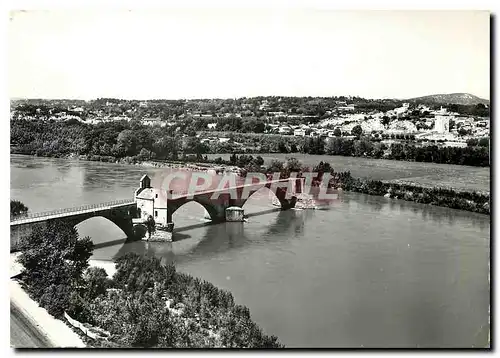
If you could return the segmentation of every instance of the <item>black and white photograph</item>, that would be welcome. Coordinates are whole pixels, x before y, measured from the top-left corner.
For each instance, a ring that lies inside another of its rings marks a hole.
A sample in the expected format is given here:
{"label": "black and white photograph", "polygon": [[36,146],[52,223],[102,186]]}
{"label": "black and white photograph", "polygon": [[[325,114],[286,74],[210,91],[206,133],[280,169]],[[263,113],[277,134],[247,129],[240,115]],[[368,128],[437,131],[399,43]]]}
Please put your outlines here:
{"label": "black and white photograph", "polygon": [[10,347],[15,354],[30,349],[243,349],[466,349],[491,350],[491,206],[492,30],[495,16],[487,9],[338,9],[304,4],[291,6],[186,5],[134,8],[23,8],[21,3],[7,12],[7,86],[10,150],[10,245],[8,290],[10,307]]}

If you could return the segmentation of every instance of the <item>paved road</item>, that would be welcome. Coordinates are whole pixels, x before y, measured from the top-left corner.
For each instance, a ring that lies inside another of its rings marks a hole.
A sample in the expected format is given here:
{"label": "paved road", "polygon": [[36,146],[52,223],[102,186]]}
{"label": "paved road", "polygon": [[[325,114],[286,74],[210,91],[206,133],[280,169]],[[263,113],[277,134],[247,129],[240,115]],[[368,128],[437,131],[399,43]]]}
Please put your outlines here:
{"label": "paved road", "polygon": [[47,348],[51,347],[50,343],[40,334],[36,327],[35,327],[23,316],[15,305],[11,301],[10,308],[10,341],[11,347],[20,348]]}

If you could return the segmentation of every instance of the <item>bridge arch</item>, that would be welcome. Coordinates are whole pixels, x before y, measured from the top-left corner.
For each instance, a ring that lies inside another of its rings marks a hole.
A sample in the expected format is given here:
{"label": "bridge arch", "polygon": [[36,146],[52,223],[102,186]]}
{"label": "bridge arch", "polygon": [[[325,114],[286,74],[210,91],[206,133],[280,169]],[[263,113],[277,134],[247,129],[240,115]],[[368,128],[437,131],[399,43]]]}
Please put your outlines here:
{"label": "bridge arch", "polygon": [[[128,239],[132,239],[136,238],[135,232],[131,221],[125,218],[121,218],[115,215],[97,214],[90,216],[82,216],[73,218],[63,219],[65,221],[70,222],[74,226],[82,225],[86,232],[86,226],[91,224],[90,221],[93,221],[96,227],[102,226],[103,230],[106,231],[105,226],[108,223],[112,223],[114,227],[119,229],[123,233],[122,237],[115,240],[123,239],[124,237]],[[102,240],[100,239],[99,235],[89,235],[95,244],[100,244]],[[96,225],[96,221],[91,219],[99,219],[99,224]],[[113,239],[108,241],[114,241]]]}
{"label": "bridge arch", "polygon": [[276,188],[276,193],[272,190],[266,185],[261,187],[257,190],[250,192],[249,196],[244,200],[242,207],[252,198],[254,203],[259,196],[266,196],[268,197],[267,201],[272,203],[278,201],[281,207],[281,208],[285,208],[289,205],[289,201],[286,198],[286,190],[281,188]]}
{"label": "bridge arch", "polygon": [[168,206],[168,210],[169,210],[171,215],[172,215],[179,209],[185,205],[189,203],[196,203],[202,206],[208,213],[212,221],[216,221],[220,218],[220,214],[216,206],[200,198],[195,197],[192,199],[188,199],[184,200],[181,202],[176,202],[175,205],[172,204]]}

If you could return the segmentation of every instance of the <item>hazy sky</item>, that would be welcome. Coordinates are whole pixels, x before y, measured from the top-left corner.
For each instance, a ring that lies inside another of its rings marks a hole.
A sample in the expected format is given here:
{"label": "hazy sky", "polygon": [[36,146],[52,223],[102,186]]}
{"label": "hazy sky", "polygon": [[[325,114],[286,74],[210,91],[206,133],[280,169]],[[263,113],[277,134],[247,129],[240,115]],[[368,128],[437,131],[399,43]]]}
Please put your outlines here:
{"label": "hazy sky", "polygon": [[163,98],[236,97],[266,95],[316,96],[355,95],[371,98],[404,98],[437,93],[467,92],[489,99],[490,82],[489,39],[489,13],[465,11],[427,12],[403,11],[397,12],[284,9],[189,9],[114,11],[33,11],[12,13],[9,30],[9,93],[11,97],[46,98],[80,98],[113,97],[142,99]]}

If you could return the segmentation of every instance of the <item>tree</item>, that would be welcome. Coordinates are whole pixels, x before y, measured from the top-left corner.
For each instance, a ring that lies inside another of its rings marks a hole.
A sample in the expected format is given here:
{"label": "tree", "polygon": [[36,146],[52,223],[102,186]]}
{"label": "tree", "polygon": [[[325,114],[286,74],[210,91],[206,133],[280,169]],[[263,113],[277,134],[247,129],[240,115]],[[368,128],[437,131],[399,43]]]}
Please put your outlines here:
{"label": "tree", "polygon": [[70,305],[71,291],[72,293],[70,286],[63,284],[52,284],[44,288],[40,297],[38,298],[40,306],[46,308],[49,314],[53,315],[57,318],[62,317],[64,312],[69,309]]}
{"label": "tree", "polygon": [[282,172],[282,176],[281,177],[285,178],[289,178],[291,174],[292,173],[296,173],[299,177],[302,170],[302,165],[300,161],[295,158],[289,158],[286,163],[284,168]]}
{"label": "tree", "polygon": [[280,153],[288,153],[288,150],[284,141],[280,141],[278,145],[278,149]]}
{"label": "tree", "polygon": [[354,142],[354,155],[357,156],[371,156],[372,151],[373,149],[373,145],[370,141],[363,139]]}
{"label": "tree", "polygon": [[331,155],[335,155],[350,156],[353,154],[354,150],[353,144],[353,140],[349,139],[334,137],[336,138],[329,138],[326,147],[327,153]]}
{"label": "tree", "polygon": [[198,160],[202,158],[202,155],[208,153],[209,151],[209,149],[207,145],[206,144],[199,141],[197,141],[193,149],[194,153],[196,156]]}
{"label": "tree", "polygon": [[264,160],[261,156],[257,156],[254,160],[255,165],[260,166],[262,166],[264,164]]}
{"label": "tree", "polygon": [[337,127],[336,129],[335,127],[334,134],[336,137],[341,137],[342,134],[340,128]]}
{"label": "tree", "polygon": [[90,237],[80,238],[75,227],[71,224],[60,221],[50,221],[45,224],[38,224],[34,226],[30,234],[21,238],[20,243],[21,254],[18,261],[25,267],[22,275],[31,292],[38,299],[51,285],[75,287],[80,286],[83,282],[82,276],[84,271],[88,266],[88,262],[93,250],[93,245]]}
{"label": "tree", "polygon": [[471,138],[467,140],[467,143],[466,141],[468,147],[470,147],[477,146],[479,142],[477,138]]}
{"label": "tree", "polygon": [[311,154],[324,154],[325,146],[324,140],[322,138],[318,137],[309,137],[305,139],[304,146],[304,153]]}
{"label": "tree", "polygon": [[461,136],[463,136],[471,134],[471,130],[466,130],[466,129],[462,127],[458,130],[458,134]]}
{"label": "tree", "polygon": [[231,154],[231,155],[229,160],[232,165],[235,165],[238,159],[238,157],[236,153],[235,153]]}
{"label": "tree", "polygon": [[135,133],[131,130],[127,129],[119,133],[118,137],[117,138],[117,145],[120,151],[121,152],[125,155],[130,156],[137,154],[137,137]]}
{"label": "tree", "polygon": [[485,147],[488,148],[489,146],[489,138],[482,138],[478,141],[478,145],[481,147]]}
{"label": "tree", "polygon": [[82,293],[83,298],[89,301],[93,301],[99,296],[105,294],[108,287],[110,283],[110,281],[106,272],[103,268],[97,267],[89,267],[85,272],[83,277],[85,282],[85,288]]}
{"label": "tree", "polygon": [[15,200],[11,200],[10,203],[10,215],[14,217],[26,214],[28,211],[28,207],[23,204],[22,202]]}
{"label": "tree", "polygon": [[280,173],[282,172],[284,167],[284,163],[278,160],[272,160],[267,169],[266,172],[270,174],[279,172]]}
{"label": "tree", "polygon": [[355,125],[357,126],[354,126],[351,132],[352,134],[353,135],[359,138],[362,135],[363,131],[361,126],[359,125]]}
{"label": "tree", "polygon": [[149,160],[153,158],[153,153],[149,150],[145,148],[142,148],[137,156],[137,159],[140,161],[145,161]]}
{"label": "tree", "polygon": [[149,215],[147,219],[145,224],[147,229],[149,238],[151,238],[152,233],[156,232],[155,231],[155,226],[156,224],[154,219],[152,215]]}
{"label": "tree", "polygon": [[384,154],[384,150],[386,149],[384,143],[376,143],[374,146],[372,154],[374,158],[382,158]]}

